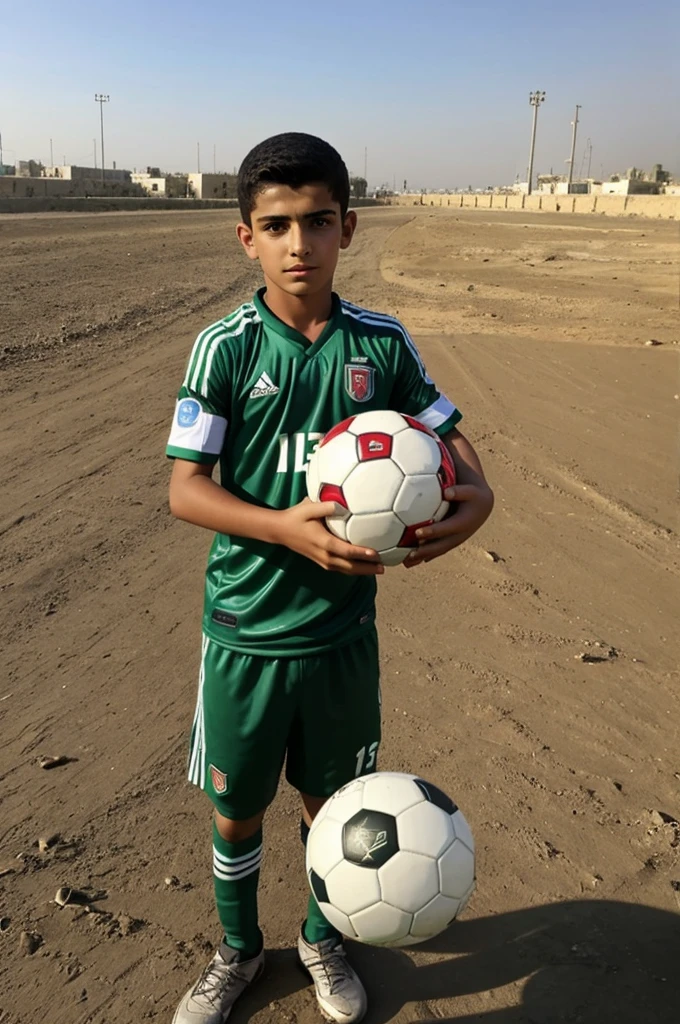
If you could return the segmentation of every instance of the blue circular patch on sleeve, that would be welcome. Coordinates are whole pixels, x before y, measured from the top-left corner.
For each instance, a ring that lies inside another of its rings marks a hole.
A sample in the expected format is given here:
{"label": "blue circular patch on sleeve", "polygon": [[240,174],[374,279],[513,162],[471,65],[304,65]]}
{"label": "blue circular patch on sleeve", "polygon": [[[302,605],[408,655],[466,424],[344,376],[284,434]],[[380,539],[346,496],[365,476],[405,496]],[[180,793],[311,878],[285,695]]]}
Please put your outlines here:
{"label": "blue circular patch on sleeve", "polygon": [[177,413],[177,422],[180,427],[190,427],[196,422],[200,414],[201,410],[200,404],[195,399],[185,399],[179,402]]}

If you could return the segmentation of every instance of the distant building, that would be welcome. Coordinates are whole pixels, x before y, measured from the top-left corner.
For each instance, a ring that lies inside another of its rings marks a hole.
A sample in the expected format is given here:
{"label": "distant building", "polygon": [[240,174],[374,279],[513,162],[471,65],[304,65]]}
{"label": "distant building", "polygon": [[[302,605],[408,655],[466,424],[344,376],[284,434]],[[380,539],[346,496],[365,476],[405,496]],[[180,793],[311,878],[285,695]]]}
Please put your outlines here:
{"label": "distant building", "polygon": [[188,196],[188,180],[187,175],[181,175],[161,174],[160,168],[147,168],[147,172],[133,172],[131,176],[132,181],[140,186],[147,195],[168,198],[183,198]]}
{"label": "distant building", "polygon": [[202,199],[225,198],[237,198],[237,177],[233,174],[191,173],[187,175],[188,194],[191,198]]}
{"label": "distant building", "polygon": [[537,188],[533,191],[542,194],[554,194],[558,195],[577,194],[587,194],[593,191],[592,187],[594,183],[592,179],[580,180],[573,180],[570,184],[566,175],[547,174],[537,176]]}
{"label": "distant building", "polygon": [[641,169],[634,167],[628,168],[624,175],[613,174],[609,182],[604,182],[602,188],[603,194],[633,195],[638,194],[658,194],[666,189],[671,181],[671,174],[664,170],[661,164],[655,164],[650,172],[646,172]]}
{"label": "distant building", "polygon": [[[74,181],[91,180],[102,180],[102,168],[83,167],[74,165],[59,165],[44,168],[42,173],[43,177]],[[104,169],[104,182],[131,183],[131,172],[123,169],[108,168]]]}
{"label": "distant building", "polygon": [[658,184],[654,182],[646,180],[633,178],[623,178],[621,179],[602,183],[602,195],[625,195],[644,194],[648,195],[659,194],[660,188]]}
{"label": "distant building", "polygon": [[0,176],[0,195],[21,198],[32,198],[52,196],[121,196],[142,197],[146,194],[140,186],[132,182],[130,172],[126,170],[106,169],[103,182],[101,169],[65,165],[43,168],[31,161],[18,161],[16,174]]}

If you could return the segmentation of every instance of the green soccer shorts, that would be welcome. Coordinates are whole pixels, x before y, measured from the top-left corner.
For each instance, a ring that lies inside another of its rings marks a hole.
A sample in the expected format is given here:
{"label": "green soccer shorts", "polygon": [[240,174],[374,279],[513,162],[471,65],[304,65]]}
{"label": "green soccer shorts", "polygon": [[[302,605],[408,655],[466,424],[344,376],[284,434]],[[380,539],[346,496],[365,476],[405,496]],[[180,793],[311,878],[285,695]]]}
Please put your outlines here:
{"label": "green soccer shorts", "polygon": [[328,797],[353,778],[375,770],[381,734],[378,638],[374,630],[349,644],[311,656],[273,658],[248,655],[225,648],[204,635],[196,711],[193,724],[189,762],[189,780],[207,792],[219,813],[232,820],[246,820],[267,807],[275,796],[284,760],[287,780],[298,790],[311,796]]}

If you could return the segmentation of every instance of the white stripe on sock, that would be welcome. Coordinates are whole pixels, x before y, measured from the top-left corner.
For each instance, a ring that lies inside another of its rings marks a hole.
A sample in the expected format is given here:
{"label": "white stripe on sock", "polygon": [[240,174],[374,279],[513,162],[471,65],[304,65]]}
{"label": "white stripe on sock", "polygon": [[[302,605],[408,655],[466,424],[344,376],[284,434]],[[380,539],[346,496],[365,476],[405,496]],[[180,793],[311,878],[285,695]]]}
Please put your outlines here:
{"label": "white stripe on sock", "polygon": [[220,866],[227,870],[233,866],[237,867],[245,861],[250,860],[262,854],[262,843],[257,848],[244,855],[234,858],[229,858],[223,855],[213,845],[213,854],[215,859],[220,862]]}
{"label": "white stripe on sock", "polygon": [[220,870],[214,865],[213,870],[214,875],[221,880],[232,882],[237,881],[259,870],[261,861],[259,858],[255,863],[249,866],[245,867],[240,871],[228,874]]}

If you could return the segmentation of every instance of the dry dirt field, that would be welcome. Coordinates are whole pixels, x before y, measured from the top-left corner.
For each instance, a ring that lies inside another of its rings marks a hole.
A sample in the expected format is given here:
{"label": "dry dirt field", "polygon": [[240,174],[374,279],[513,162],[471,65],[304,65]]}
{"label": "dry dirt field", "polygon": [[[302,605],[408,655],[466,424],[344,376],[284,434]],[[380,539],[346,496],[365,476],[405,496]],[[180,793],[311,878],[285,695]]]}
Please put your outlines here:
{"label": "dry dirt field", "polygon": [[[432,374],[465,412],[463,427],[478,447],[498,497],[494,516],[477,538],[447,558],[409,573],[395,568],[380,584],[385,730],[381,767],[416,771],[449,791],[461,804],[478,842],[478,889],[463,919],[435,942],[405,951],[351,947],[372,1001],[366,1024],[481,1021],[485,1024],[679,1024],[680,786],[676,481],[679,412],[677,224],[653,221],[401,208],[362,210],[355,245],[342,257],[338,289],[349,299],[400,316],[413,331]],[[258,280],[234,241],[234,212],[0,216],[0,357],[2,488],[0,507],[2,682],[0,686],[0,1024],[166,1024],[219,937],[212,896],[208,803],[185,780],[185,759],[196,688],[203,565],[210,537],[169,517],[164,443],[185,360],[197,331],[249,297]],[[284,786],[266,819],[261,911],[269,957],[266,979],[233,1012],[233,1024],[312,1024],[321,1018],[292,950],[306,898],[296,803]],[[99,894],[90,912],[52,902],[60,885]],[[64,755],[67,763],[43,771],[42,755]],[[21,948],[22,931],[34,935],[35,952]],[[59,836],[44,852],[37,840]]]}

